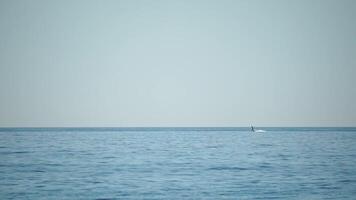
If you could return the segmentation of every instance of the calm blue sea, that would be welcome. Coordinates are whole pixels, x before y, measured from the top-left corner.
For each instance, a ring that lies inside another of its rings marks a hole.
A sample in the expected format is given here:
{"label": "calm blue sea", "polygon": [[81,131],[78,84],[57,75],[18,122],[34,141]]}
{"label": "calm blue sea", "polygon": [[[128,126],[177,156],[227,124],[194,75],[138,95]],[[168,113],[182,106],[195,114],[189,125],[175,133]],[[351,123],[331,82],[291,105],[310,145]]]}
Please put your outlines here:
{"label": "calm blue sea", "polygon": [[0,128],[0,199],[112,199],[356,199],[356,128],[263,128],[268,131],[264,133],[251,133],[248,128]]}

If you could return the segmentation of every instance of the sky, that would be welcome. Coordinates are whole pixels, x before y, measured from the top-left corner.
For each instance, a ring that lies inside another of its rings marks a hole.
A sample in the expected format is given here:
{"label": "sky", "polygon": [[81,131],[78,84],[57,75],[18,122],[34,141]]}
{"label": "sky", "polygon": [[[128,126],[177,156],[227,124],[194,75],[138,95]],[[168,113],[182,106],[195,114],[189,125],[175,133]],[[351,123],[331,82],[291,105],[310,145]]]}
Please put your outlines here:
{"label": "sky", "polygon": [[356,1],[352,0],[272,0],[226,1],[168,0],[116,1],[64,0],[59,1],[37,0],[0,0],[0,127],[117,127],[140,126],[248,126],[252,124],[256,126],[356,126]]}

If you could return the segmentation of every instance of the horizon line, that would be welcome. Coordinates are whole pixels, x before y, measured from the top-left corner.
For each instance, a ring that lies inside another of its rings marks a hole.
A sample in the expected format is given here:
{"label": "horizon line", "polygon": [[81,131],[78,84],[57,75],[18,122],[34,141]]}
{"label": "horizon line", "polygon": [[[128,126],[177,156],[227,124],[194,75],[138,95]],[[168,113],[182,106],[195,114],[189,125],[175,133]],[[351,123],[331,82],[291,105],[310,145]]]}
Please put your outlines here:
{"label": "horizon line", "polygon": [[[69,128],[73,129],[80,128],[127,128],[249,128],[252,126],[250,125],[248,126],[0,126],[0,129],[5,129],[16,128],[21,129],[34,128],[32,129],[39,128],[37,129],[46,128]],[[356,128],[356,126],[255,126],[253,127],[272,128]]]}

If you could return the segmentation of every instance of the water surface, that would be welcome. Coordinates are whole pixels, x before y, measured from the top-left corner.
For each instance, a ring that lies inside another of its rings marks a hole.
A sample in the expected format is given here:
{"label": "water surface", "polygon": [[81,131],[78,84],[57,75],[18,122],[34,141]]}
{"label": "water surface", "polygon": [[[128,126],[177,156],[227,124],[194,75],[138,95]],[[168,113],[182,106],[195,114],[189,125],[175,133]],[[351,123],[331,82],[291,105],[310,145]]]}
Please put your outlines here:
{"label": "water surface", "polygon": [[253,134],[246,128],[48,128],[0,128],[0,199],[356,199],[356,128],[266,128],[266,133]]}

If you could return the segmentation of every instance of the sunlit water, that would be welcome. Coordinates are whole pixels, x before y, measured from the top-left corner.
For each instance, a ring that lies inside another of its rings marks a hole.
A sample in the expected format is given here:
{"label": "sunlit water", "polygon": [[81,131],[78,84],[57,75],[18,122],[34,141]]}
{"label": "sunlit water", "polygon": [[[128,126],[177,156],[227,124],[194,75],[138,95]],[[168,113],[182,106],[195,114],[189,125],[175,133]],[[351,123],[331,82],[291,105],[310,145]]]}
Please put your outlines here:
{"label": "sunlit water", "polygon": [[168,128],[162,129],[113,129],[0,129],[0,199],[201,199],[356,199],[356,128],[319,128],[315,129],[299,128],[266,128],[266,133],[251,133],[247,128],[183,129]]}

